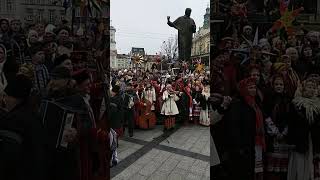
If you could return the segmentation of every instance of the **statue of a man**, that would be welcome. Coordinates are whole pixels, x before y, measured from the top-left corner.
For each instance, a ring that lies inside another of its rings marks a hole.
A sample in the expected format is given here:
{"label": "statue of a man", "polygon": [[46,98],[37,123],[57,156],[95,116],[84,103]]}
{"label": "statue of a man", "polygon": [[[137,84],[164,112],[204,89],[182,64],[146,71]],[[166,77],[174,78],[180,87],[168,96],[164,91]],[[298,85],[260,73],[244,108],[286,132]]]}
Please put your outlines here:
{"label": "statue of a man", "polygon": [[178,18],[173,22],[170,21],[170,16],[167,16],[167,20],[168,20],[167,24],[171,27],[173,27],[178,30],[178,46],[179,60],[183,61],[187,61],[190,62],[192,43],[193,33],[197,32],[196,31],[196,26],[194,20],[190,17],[192,9],[188,8],[185,11],[185,15]]}

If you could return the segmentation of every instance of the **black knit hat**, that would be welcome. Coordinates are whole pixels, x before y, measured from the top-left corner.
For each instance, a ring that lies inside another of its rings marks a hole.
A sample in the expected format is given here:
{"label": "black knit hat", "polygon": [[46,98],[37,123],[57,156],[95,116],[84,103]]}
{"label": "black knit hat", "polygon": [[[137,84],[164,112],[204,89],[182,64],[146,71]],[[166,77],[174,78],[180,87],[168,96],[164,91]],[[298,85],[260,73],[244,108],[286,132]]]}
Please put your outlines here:
{"label": "black knit hat", "polygon": [[90,76],[88,72],[84,69],[85,70],[82,70],[73,75],[73,79],[78,83],[76,84],[80,84],[85,81],[91,78],[90,77]]}
{"label": "black knit hat", "polygon": [[116,85],[115,84],[112,88],[112,92],[116,93],[117,95],[120,91],[120,86]]}
{"label": "black knit hat", "polygon": [[54,61],[54,66],[58,66],[62,64],[65,60],[69,59],[68,55],[64,54],[62,55],[57,57]]}
{"label": "black knit hat", "polygon": [[32,82],[27,76],[20,74],[14,78],[14,80],[10,81],[4,90],[7,95],[10,96],[21,99],[25,99],[29,97],[31,92],[32,86],[33,86]]}
{"label": "black knit hat", "polygon": [[54,68],[51,73],[51,78],[54,79],[70,79],[72,78],[70,70],[67,68],[62,66],[58,66]]}

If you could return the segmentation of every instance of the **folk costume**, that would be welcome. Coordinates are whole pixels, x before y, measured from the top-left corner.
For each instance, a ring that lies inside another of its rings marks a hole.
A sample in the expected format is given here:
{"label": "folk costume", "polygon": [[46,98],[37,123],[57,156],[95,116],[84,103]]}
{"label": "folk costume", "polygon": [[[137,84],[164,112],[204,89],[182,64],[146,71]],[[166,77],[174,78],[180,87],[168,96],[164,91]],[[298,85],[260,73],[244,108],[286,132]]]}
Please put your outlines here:
{"label": "folk costume", "polygon": [[201,96],[202,95],[200,99],[200,105],[201,109],[199,122],[201,125],[208,126],[210,125],[209,108],[210,108],[209,100],[210,94],[210,88],[211,87],[207,86],[203,89]]}
{"label": "folk costume", "polygon": [[251,85],[256,85],[256,78],[248,78],[240,81],[239,87],[241,96],[241,99],[237,101],[232,103],[229,110],[225,113],[226,129],[228,140],[229,157],[230,157],[228,164],[231,176],[230,179],[244,179],[249,180],[260,179],[262,175],[263,171],[263,159],[262,155],[266,148],[266,145],[264,135],[264,130],[263,115],[261,110],[255,99],[257,98],[249,95],[248,88]]}
{"label": "folk costume", "polygon": [[162,107],[161,114],[165,116],[164,124],[164,128],[166,129],[170,129],[174,128],[175,124],[175,117],[178,113],[179,114],[178,108],[175,102],[179,100],[179,98],[172,89],[172,87],[169,83],[169,85],[167,85],[162,97],[164,102]]}
{"label": "folk costume", "polygon": [[302,90],[302,96],[298,96],[294,98],[290,107],[290,119],[289,123],[288,130],[289,143],[295,146],[295,150],[291,152],[289,156],[288,179],[293,180],[299,180],[320,179],[320,123],[319,119],[320,115],[320,102],[318,98],[314,96],[310,97],[305,97],[304,93],[306,90],[304,85],[312,80],[307,80],[304,84]]}
{"label": "folk costume", "polygon": [[272,90],[267,95],[265,99],[264,105],[264,109],[266,114],[268,118],[265,120],[266,130],[267,151],[265,156],[266,160],[265,162],[266,164],[265,170],[268,178],[273,180],[287,180],[287,175],[289,155],[290,146],[288,144],[287,139],[288,131],[289,111],[290,99],[286,92],[284,88],[282,93],[275,91],[275,80],[282,79],[285,85],[285,79],[282,75],[277,75],[272,78],[271,83]]}
{"label": "folk costume", "polygon": [[194,91],[192,93],[193,103],[192,116],[192,120],[194,124],[198,124],[200,116],[201,108],[200,104],[200,100],[202,96],[201,94],[201,90],[199,85],[197,85],[195,86],[199,88],[198,90],[194,89]]}
{"label": "folk costume", "polygon": [[151,111],[155,111],[156,94],[155,90],[150,84],[144,89],[143,94],[143,98],[144,96],[145,100],[147,100],[152,104],[151,109]]}

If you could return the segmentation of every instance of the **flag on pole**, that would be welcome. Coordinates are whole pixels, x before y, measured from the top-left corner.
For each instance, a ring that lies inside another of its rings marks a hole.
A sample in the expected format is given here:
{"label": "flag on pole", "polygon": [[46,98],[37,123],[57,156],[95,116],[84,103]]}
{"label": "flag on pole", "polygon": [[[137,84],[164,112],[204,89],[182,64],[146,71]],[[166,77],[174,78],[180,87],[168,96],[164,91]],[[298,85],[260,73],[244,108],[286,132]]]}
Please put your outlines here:
{"label": "flag on pole", "polygon": [[256,29],[255,36],[253,42],[253,46],[258,46],[259,39],[258,26]]}

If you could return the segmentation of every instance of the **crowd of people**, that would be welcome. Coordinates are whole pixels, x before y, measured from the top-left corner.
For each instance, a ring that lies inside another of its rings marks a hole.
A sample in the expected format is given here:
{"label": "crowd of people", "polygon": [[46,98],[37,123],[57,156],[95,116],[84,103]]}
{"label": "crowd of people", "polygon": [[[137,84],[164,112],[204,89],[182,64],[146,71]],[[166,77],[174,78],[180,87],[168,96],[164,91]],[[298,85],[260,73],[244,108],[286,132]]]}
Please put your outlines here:
{"label": "crowd of people", "polygon": [[[113,71],[111,75],[111,90],[112,92],[110,100],[111,106],[110,110],[111,118],[111,128],[115,130],[121,137],[124,133],[124,129],[128,127],[129,136],[133,136],[134,128],[151,129],[157,124],[163,125],[165,131],[176,128],[176,122],[180,124],[187,125],[190,123],[206,126],[210,126],[209,111],[210,108],[209,103],[210,90],[209,77],[209,72],[205,72],[203,68],[200,72],[197,69],[193,72],[186,72],[181,69],[177,75],[169,74],[168,71],[148,70],[132,68],[134,69],[124,69],[117,71]],[[150,113],[154,115],[149,116]]]}
{"label": "crowd of people", "polygon": [[308,30],[303,27],[294,31],[289,31],[284,34],[271,31],[255,33],[255,29],[249,24],[242,24],[240,29],[222,38],[218,45],[218,51],[211,57],[213,64],[211,68],[211,95],[214,97],[211,102],[213,109],[211,132],[218,156],[217,166],[211,167],[212,178],[222,179],[271,180],[307,180],[320,178],[319,153],[320,125],[320,32]]}
{"label": "crowd of people", "polygon": [[[0,26],[0,118],[0,179],[18,180],[23,179],[50,179],[54,180],[59,179],[72,179],[91,180],[97,176],[106,177],[109,156],[107,152],[108,146],[108,135],[103,114],[106,110],[102,104],[104,98],[101,85],[104,81],[96,70],[91,70],[89,65],[95,66],[101,57],[107,53],[103,50],[107,48],[109,38],[107,32],[108,28],[104,28],[102,23],[93,23],[85,30],[80,28],[75,34],[70,27],[70,22],[64,21],[57,25],[42,22],[32,23],[25,23],[19,19],[0,19]],[[65,118],[63,112],[70,112],[74,114],[74,121],[66,127],[62,123],[53,127],[61,119]],[[60,126],[64,127],[61,132]]]}

